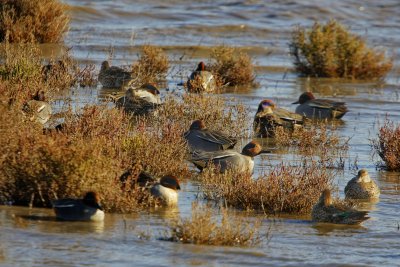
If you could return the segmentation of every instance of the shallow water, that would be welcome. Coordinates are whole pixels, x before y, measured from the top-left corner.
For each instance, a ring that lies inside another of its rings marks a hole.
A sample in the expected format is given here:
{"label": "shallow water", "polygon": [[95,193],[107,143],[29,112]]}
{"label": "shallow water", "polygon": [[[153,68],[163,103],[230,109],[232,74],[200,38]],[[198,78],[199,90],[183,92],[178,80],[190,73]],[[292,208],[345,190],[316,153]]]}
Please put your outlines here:
{"label": "shallow water", "polygon": [[[249,248],[214,247],[177,244],[159,240],[167,223],[178,216],[189,217],[192,203],[198,192],[197,186],[190,181],[183,184],[178,208],[174,210],[159,210],[130,215],[107,214],[105,222],[100,224],[55,222],[51,210],[0,206],[0,266],[80,266],[84,265],[189,266],[257,266],[274,265],[297,266],[301,265],[400,266],[399,218],[400,174],[376,170],[370,140],[376,137],[378,124],[387,116],[396,122],[400,122],[399,89],[400,21],[400,4],[397,0],[371,1],[256,1],[185,1],[181,0],[165,1],[133,1],[67,0],[71,8],[72,20],[65,42],[73,48],[73,55],[82,63],[91,62],[99,66],[101,61],[106,60],[112,47],[114,64],[129,64],[135,60],[142,44],[159,45],[166,49],[172,63],[167,83],[169,90],[181,90],[176,84],[184,80],[200,59],[207,60],[211,45],[223,44],[244,47],[257,63],[257,80],[260,84],[258,88],[228,90],[222,94],[238,98],[255,112],[260,99],[270,98],[282,107],[294,110],[295,106],[291,105],[303,91],[311,90],[319,96],[347,101],[349,110],[338,127],[341,136],[352,137],[344,171],[337,174],[337,181],[342,196],[346,181],[355,174],[354,164],[369,171],[381,188],[380,202],[364,205],[362,209],[369,210],[371,219],[359,227],[325,225],[317,226],[311,223],[309,217],[284,216],[280,218],[266,218],[260,215],[242,214],[251,218],[257,217],[263,220],[262,233],[270,232],[272,238],[263,240],[261,247]],[[383,84],[359,82],[299,78],[290,71],[292,67],[287,46],[293,24],[311,25],[314,20],[324,21],[332,17],[350,26],[351,30],[365,37],[372,46],[385,47],[394,59],[395,67]],[[78,106],[91,102],[100,102],[104,93],[98,88],[74,90],[71,96]],[[293,156],[289,154],[272,154],[257,159],[256,171]]]}

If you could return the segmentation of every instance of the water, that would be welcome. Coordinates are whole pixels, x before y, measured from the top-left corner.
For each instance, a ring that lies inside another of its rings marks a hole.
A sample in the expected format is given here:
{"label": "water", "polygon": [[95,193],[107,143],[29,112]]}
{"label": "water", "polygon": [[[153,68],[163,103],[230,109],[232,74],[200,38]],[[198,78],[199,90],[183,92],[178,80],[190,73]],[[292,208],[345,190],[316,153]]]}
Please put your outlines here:
{"label": "water", "polygon": [[[266,233],[270,227],[271,238],[263,241],[260,247],[252,248],[219,247],[177,244],[158,240],[171,220],[180,216],[187,217],[198,192],[197,186],[190,181],[183,184],[178,208],[173,210],[158,210],[129,215],[107,214],[105,222],[100,224],[82,223],[67,223],[54,221],[52,210],[0,206],[0,264],[6,266],[82,266],[87,265],[110,266],[193,266],[257,266],[274,265],[295,266],[304,265],[333,266],[337,265],[358,266],[400,266],[399,218],[400,174],[376,170],[369,140],[376,137],[378,123],[386,117],[400,123],[399,92],[400,18],[400,4],[397,0],[373,1],[251,1],[200,1],[190,2],[181,0],[167,1],[133,1],[67,0],[71,7],[72,21],[65,42],[73,48],[73,56],[83,63],[90,62],[100,66],[100,62],[108,58],[110,47],[113,51],[113,64],[130,64],[136,58],[142,44],[151,44],[161,46],[167,51],[172,64],[167,83],[168,89],[179,90],[176,84],[184,80],[195,67],[198,61],[207,59],[210,51],[210,46],[222,44],[243,47],[254,59],[257,65],[257,80],[261,86],[250,89],[227,90],[224,95],[237,97],[255,112],[258,104],[264,98],[272,99],[284,108],[295,110],[293,103],[303,91],[311,90],[321,97],[334,98],[346,101],[350,110],[339,127],[339,133],[345,137],[351,137],[349,153],[344,172],[338,174],[336,181],[343,197],[343,189],[348,179],[354,175],[354,164],[367,169],[373,179],[377,181],[381,189],[380,202],[365,205],[363,209],[370,210],[370,219],[359,227],[337,226],[314,226],[308,216],[284,216],[280,218],[268,218],[254,214],[242,214],[250,218],[257,217],[263,220],[262,233]],[[288,44],[292,27],[297,24],[308,26],[315,20],[325,21],[330,18],[334,18],[351,27],[352,31],[365,37],[371,46],[384,47],[394,59],[394,68],[383,84],[299,78],[291,72],[292,66],[288,51]],[[97,102],[101,97],[101,90],[94,88],[90,90],[78,91],[73,98],[80,103]],[[256,159],[257,170],[280,161],[292,156],[278,154]]]}

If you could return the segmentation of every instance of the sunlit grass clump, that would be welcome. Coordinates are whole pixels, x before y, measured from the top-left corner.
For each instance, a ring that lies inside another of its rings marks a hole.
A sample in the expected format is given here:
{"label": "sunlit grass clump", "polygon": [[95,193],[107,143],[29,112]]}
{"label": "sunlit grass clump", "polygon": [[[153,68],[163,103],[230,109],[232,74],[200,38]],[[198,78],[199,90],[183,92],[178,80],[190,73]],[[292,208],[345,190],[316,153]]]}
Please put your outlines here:
{"label": "sunlit grass clump", "polygon": [[230,86],[249,86],[254,84],[255,77],[254,70],[254,66],[251,57],[246,53],[234,47],[224,46],[218,46],[212,50],[211,57],[211,62],[210,69],[215,75],[221,79],[223,84],[227,84]]}
{"label": "sunlit grass clump", "polygon": [[364,40],[360,37],[352,33],[344,26],[334,20],[331,20],[325,24],[315,23],[311,29],[306,29],[303,27],[297,27],[293,32],[290,44],[290,52],[293,57],[295,68],[301,75],[315,77],[335,77],[355,79],[381,79],[389,72],[392,66],[392,61],[386,58],[384,52],[369,48]]}
{"label": "sunlit grass clump", "polygon": [[218,220],[213,214],[212,209],[208,206],[201,206],[195,203],[192,206],[192,213],[191,217],[178,220],[170,225],[170,232],[165,238],[170,241],[195,244],[222,246],[254,246],[260,244],[261,238],[259,231],[262,224],[258,221],[251,223],[243,217],[233,216],[224,208],[221,209],[222,217],[220,223]]}
{"label": "sunlit grass clump", "polygon": [[148,45],[144,45],[139,60],[133,64],[132,69],[133,74],[136,78],[134,82],[139,85],[146,83],[154,83],[160,80],[165,78],[169,68],[169,60],[167,54],[162,50],[164,49],[154,46]]}
{"label": "sunlit grass clump", "polygon": [[380,127],[377,139],[372,140],[372,145],[375,151],[381,158],[384,162],[384,166],[389,170],[394,171],[400,171],[400,125],[388,120],[387,119],[381,127]]}
{"label": "sunlit grass clump", "polygon": [[64,33],[68,30],[68,24],[70,19],[67,13],[67,5],[57,0],[2,0],[0,3],[1,14],[0,15],[0,42],[8,41],[14,43],[56,43],[61,41]]}
{"label": "sunlit grass clump", "polygon": [[281,213],[302,214],[310,213],[313,206],[319,198],[321,189],[329,187],[331,183],[331,178],[326,169],[314,163],[294,167],[286,164],[280,164],[273,167],[270,171],[255,178],[248,174],[240,173],[231,173],[219,174],[212,170],[203,171],[203,174],[199,178],[202,185],[204,195],[206,199],[213,200],[217,202],[225,203],[229,206],[246,210],[255,210],[262,211],[269,214]]}

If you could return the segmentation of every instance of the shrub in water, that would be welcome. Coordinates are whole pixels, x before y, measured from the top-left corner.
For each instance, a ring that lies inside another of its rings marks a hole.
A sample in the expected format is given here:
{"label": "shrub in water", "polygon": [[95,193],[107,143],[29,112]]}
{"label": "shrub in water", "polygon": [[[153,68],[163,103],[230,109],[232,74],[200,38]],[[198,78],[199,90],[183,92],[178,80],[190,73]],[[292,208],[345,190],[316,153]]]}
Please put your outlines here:
{"label": "shrub in water", "polygon": [[302,75],[316,77],[336,77],[356,79],[379,79],[384,77],[390,70],[392,66],[392,61],[385,58],[384,52],[375,50],[368,47],[363,39],[358,36],[351,33],[341,24],[332,20],[323,25],[317,22],[313,26],[311,30],[307,30],[302,27],[297,27],[293,32],[290,44],[290,52],[293,57],[296,70]]}

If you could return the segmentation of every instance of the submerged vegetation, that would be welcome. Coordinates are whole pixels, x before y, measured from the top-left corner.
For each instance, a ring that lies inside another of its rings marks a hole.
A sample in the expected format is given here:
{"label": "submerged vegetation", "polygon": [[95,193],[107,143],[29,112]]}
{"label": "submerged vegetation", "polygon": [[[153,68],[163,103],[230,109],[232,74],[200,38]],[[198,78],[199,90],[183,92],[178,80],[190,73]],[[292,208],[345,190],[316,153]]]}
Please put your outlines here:
{"label": "submerged vegetation", "polygon": [[335,77],[355,79],[381,79],[389,72],[392,66],[392,61],[386,58],[384,52],[375,50],[368,47],[365,41],[360,37],[354,34],[350,33],[347,28],[333,19],[325,24],[314,23],[312,29],[308,30],[299,26],[293,32],[290,44],[290,53],[293,57],[295,68],[301,75],[315,77]]}
{"label": "submerged vegetation", "polygon": [[67,14],[67,6],[58,0],[37,0],[33,1],[29,0],[0,0],[0,42],[7,41],[13,43],[56,43],[61,41],[64,33],[68,30],[68,26],[70,18]]}
{"label": "submerged vegetation", "polygon": [[372,146],[376,152],[384,162],[385,168],[392,171],[400,171],[400,157],[399,159],[400,151],[400,125],[393,122],[389,120],[385,120],[384,124],[380,127],[377,139],[372,140]]}
{"label": "submerged vegetation", "polygon": [[177,242],[197,244],[223,246],[255,246],[259,244],[261,240],[259,232],[261,225],[261,221],[256,221],[251,223],[245,218],[229,214],[227,209],[221,207],[221,214],[222,218],[219,224],[218,221],[213,215],[213,209],[208,206],[201,206],[196,203],[192,203],[192,213],[191,218],[180,219],[170,224],[170,231],[165,237],[166,240]]}

